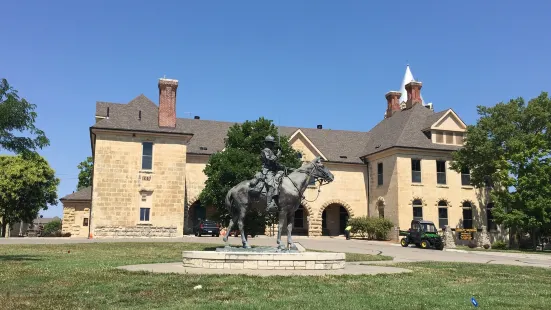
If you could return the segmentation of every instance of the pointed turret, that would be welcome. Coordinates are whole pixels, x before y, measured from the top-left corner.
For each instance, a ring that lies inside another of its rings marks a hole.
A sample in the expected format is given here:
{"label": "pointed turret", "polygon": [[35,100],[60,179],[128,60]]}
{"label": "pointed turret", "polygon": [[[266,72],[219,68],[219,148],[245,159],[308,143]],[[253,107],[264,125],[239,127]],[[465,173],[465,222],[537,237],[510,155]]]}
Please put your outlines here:
{"label": "pointed turret", "polygon": [[[412,74],[410,68],[408,63],[406,70],[401,86],[400,91],[401,95],[400,100],[400,104],[405,104],[405,103],[408,99],[408,94],[406,89],[406,85],[411,82],[415,80]],[[421,101],[424,105],[424,101],[422,95],[421,97]]]}

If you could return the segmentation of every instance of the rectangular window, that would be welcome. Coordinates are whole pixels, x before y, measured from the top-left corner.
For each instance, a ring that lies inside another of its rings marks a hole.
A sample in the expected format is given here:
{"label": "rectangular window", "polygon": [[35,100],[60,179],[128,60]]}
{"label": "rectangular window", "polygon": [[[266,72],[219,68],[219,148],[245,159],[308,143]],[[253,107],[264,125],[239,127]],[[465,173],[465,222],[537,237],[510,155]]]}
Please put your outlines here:
{"label": "rectangular window", "polygon": [[415,183],[420,183],[421,181],[421,160],[417,159],[413,159],[411,160],[412,174],[412,182]]}
{"label": "rectangular window", "polygon": [[456,140],[456,144],[461,145],[463,145],[463,133],[455,133]]}
{"label": "rectangular window", "polygon": [[440,229],[444,229],[444,225],[448,225],[448,209],[446,208],[440,208],[438,209],[439,219],[439,227]]}
{"label": "rectangular window", "polygon": [[471,185],[470,176],[470,172],[468,168],[463,168],[461,171],[461,184],[464,186],[469,186]]}
{"label": "rectangular window", "polygon": [[378,185],[383,185],[383,163],[378,163],[377,166]]}
{"label": "rectangular window", "polygon": [[435,139],[436,143],[443,143],[443,137],[442,132],[436,132],[435,135]]}
{"label": "rectangular window", "polygon": [[446,144],[453,144],[453,139],[454,135],[453,132],[447,132],[446,135]]}
{"label": "rectangular window", "polygon": [[444,161],[436,161],[437,175],[437,184],[446,184],[446,162]]}
{"label": "rectangular window", "polygon": [[84,218],[83,221],[83,226],[88,226],[88,223],[89,219],[88,218]]}
{"label": "rectangular window", "polygon": [[466,229],[471,229],[473,228],[472,209],[473,208],[464,208],[463,211],[463,228]]}
{"label": "rectangular window", "polygon": [[150,208],[140,208],[140,221],[149,221],[150,219]]}
{"label": "rectangular window", "polygon": [[496,231],[497,229],[497,225],[494,218],[492,213],[493,203],[489,203],[487,206],[487,230],[490,231]]}
{"label": "rectangular window", "polygon": [[413,219],[416,220],[422,220],[423,218],[423,213],[422,208],[420,205],[419,207],[415,206],[413,208]]}
{"label": "rectangular window", "polygon": [[142,153],[142,169],[145,170],[151,170],[152,168],[152,153],[153,143],[151,142],[143,142],[142,145],[143,146]]}

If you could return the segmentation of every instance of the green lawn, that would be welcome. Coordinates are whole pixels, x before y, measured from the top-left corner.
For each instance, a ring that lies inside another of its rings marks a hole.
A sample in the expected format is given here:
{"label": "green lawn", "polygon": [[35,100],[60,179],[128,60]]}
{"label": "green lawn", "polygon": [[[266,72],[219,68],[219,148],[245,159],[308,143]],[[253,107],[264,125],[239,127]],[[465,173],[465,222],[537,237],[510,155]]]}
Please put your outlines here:
{"label": "green lawn", "polygon": [[547,250],[543,251],[537,251],[525,249],[496,249],[488,248],[490,249],[478,248],[470,248],[467,246],[457,246],[456,248],[460,250],[473,251],[497,252],[513,253],[532,254],[542,254],[551,255],[551,251]]}
{"label": "green lawn", "polygon": [[[180,261],[182,250],[194,250],[203,249],[209,245],[177,243],[94,243],[90,244],[47,245],[0,245],[0,309],[230,309],[453,309],[471,309],[470,298],[475,295],[482,309],[548,309],[551,298],[551,270],[529,267],[448,263],[395,264],[416,271],[412,273],[392,275],[361,276],[271,277],[158,274],[117,270],[116,266],[144,263]],[[192,290],[195,285],[203,285],[201,290]]]}

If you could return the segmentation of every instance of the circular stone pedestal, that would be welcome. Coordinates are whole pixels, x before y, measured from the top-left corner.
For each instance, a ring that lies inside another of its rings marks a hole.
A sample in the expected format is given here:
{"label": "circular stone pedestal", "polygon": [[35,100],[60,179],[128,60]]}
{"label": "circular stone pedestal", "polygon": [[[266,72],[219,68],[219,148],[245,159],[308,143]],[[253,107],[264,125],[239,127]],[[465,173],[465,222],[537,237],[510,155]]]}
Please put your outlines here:
{"label": "circular stone pedestal", "polygon": [[326,270],[343,269],[345,266],[345,253],[304,252],[287,251],[289,252],[265,251],[254,249],[240,249],[232,248],[226,251],[222,249],[215,251],[183,251],[183,261],[184,267],[191,268],[220,269],[244,269],[267,270]]}

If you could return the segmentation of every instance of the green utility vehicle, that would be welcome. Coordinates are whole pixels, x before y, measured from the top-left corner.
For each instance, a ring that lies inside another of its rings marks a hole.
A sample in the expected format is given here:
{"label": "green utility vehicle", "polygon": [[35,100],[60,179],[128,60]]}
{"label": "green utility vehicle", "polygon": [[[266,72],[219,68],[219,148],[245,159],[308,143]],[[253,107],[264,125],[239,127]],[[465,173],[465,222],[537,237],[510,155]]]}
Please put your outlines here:
{"label": "green utility vehicle", "polygon": [[403,247],[408,247],[410,243],[415,245],[424,249],[431,247],[439,250],[443,250],[444,244],[442,238],[438,233],[438,231],[436,227],[432,221],[412,220],[411,223],[411,228],[407,231],[400,231],[400,236],[406,236],[400,240]]}

